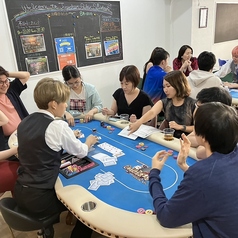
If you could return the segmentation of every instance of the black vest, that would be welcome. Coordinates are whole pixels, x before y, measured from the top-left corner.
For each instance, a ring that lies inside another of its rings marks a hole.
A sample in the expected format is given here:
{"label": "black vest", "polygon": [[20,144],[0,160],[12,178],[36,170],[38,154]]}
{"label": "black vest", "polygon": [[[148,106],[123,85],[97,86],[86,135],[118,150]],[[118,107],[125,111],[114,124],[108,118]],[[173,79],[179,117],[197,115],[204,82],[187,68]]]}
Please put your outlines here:
{"label": "black vest", "polygon": [[62,150],[57,152],[48,147],[45,141],[45,134],[46,130],[49,125],[54,119],[46,114],[36,112],[23,119],[19,125],[17,130],[18,142],[18,153],[20,164],[21,164],[18,171],[19,176],[17,180],[20,184],[32,187],[44,189],[52,189],[58,176],[61,159],[60,155]]}

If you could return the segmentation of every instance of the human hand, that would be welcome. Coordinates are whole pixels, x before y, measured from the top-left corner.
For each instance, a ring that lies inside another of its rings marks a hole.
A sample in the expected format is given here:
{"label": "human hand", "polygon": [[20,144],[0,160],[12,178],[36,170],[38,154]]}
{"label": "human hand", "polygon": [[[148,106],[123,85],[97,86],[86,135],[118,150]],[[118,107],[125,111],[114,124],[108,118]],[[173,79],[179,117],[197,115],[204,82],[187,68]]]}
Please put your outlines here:
{"label": "human hand", "polygon": [[169,123],[169,127],[176,130],[180,130],[181,129],[181,125],[178,124],[174,121],[170,121]]}
{"label": "human hand", "polygon": [[183,71],[186,71],[190,66],[191,68],[191,61],[189,60],[185,60],[184,63],[183,62],[181,69],[182,67]]}
{"label": "human hand", "polygon": [[85,122],[88,122],[92,120],[94,115],[95,114],[91,111],[89,111],[89,112],[85,114],[84,118]]}
{"label": "human hand", "polygon": [[102,108],[102,114],[106,116],[109,114],[109,109],[107,108]]}
{"label": "human hand", "polygon": [[89,135],[86,139],[86,142],[85,142],[88,146],[89,147],[90,147],[97,143],[98,142],[98,138],[97,137],[93,135]]}
{"label": "human hand", "polygon": [[184,133],[180,136],[183,138],[180,139],[180,143],[181,147],[177,158],[177,163],[180,168],[185,172],[189,167],[186,162],[186,160],[188,156],[190,149],[191,143],[188,139],[186,135]]}
{"label": "human hand", "polygon": [[132,114],[130,117],[130,122],[132,123],[136,122],[137,118],[135,114]]}
{"label": "human hand", "polygon": [[73,116],[69,113],[65,113],[65,118],[69,125],[70,126],[75,126],[75,122]]}
{"label": "human hand", "polygon": [[155,169],[161,170],[163,167],[165,163],[169,156],[169,153],[163,150],[158,152],[157,152],[152,159],[152,168],[157,168]]}
{"label": "human hand", "polygon": [[165,73],[166,71],[167,73],[172,71],[172,67],[167,65],[164,69]]}
{"label": "human hand", "polygon": [[129,129],[128,130],[130,131],[128,135],[132,134],[134,132],[139,129],[139,128],[141,125],[141,124],[138,119],[135,123],[131,123],[129,126]]}
{"label": "human hand", "polygon": [[82,134],[80,130],[75,130],[73,131],[76,138],[80,138],[80,137]]}

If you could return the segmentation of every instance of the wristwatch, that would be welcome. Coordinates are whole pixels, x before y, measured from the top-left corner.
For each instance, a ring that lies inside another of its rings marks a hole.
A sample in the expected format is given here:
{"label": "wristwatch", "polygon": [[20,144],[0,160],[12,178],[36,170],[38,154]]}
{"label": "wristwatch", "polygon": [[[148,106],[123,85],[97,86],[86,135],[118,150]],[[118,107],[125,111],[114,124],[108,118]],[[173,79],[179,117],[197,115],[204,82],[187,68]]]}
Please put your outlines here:
{"label": "wristwatch", "polygon": [[186,125],[183,125],[183,131],[186,131]]}

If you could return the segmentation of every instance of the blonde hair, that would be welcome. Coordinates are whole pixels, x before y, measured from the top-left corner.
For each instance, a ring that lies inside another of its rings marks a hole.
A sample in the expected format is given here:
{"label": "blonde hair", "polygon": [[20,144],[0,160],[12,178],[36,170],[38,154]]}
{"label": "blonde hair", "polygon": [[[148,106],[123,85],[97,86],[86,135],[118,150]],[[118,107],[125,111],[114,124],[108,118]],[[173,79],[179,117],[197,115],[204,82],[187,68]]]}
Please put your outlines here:
{"label": "blonde hair", "polygon": [[52,101],[54,101],[58,103],[63,103],[68,101],[69,99],[70,93],[70,89],[63,83],[59,81],[52,78],[42,78],[37,84],[34,90],[34,99],[39,109],[48,109],[48,103]]}

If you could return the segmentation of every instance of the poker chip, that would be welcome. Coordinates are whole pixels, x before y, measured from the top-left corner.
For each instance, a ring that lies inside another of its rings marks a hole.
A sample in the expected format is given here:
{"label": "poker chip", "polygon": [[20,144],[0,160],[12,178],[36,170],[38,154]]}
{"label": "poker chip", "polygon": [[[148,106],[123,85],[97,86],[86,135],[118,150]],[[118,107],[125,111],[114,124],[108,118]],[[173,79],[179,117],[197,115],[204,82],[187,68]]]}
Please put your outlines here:
{"label": "poker chip", "polygon": [[147,149],[145,147],[141,147],[141,150],[144,151]]}
{"label": "poker chip", "polygon": [[154,214],[152,213],[154,212],[150,209],[147,209],[145,212],[145,214],[150,215]]}
{"label": "poker chip", "polygon": [[139,149],[142,147],[140,145],[136,145],[136,148]]}
{"label": "poker chip", "polygon": [[80,123],[84,123],[84,119],[80,119]]}
{"label": "poker chip", "polygon": [[169,150],[167,151],[169,155],[173,155],[173,150]]}
{"label": "poker chip", "polygon": [[97,131],[96,127],[95,129],[94,127],[92,130],[93,133],[96,133]]}
{"label": "poker chip", "polygon": [[175,155],[172,157],[175,159],[177,159],[177,156]]}
{"label": "poker chip", "polygon": [[145,145],[143,144],[145,143],[141,142],[138,144],[142,147]]}
{"label": "poker chip", "polygon": [[110,130],[111,130],[111,126],[107,126],[107,129]]}
{"label": "poker chip", "polygon": [[145,214],[145,209],[143,208],[139,208],[138,210],[137,208],[137,213],[141,214]]}

